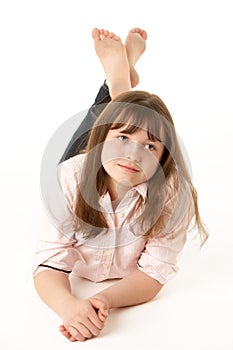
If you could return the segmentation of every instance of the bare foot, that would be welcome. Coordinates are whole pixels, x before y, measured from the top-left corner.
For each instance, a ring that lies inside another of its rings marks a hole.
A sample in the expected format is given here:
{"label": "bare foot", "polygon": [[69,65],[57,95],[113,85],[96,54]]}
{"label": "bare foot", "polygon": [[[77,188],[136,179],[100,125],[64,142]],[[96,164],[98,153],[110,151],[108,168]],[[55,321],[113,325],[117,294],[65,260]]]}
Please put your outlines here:
{"label": "bare foot", "polygon": [[104,71],[106,75],[106,82],[109,88],[111,98],[113,98],[122,92],[127,91],[131,89],[130,76],[129,69],[129,65],[125,46],[122,43],[121,39],[113,33],[102,29],[100,30],[96,28],[92,30],[92,36],[94,41],[96,54],[97,54],[103,67]]}
{"label": "bare foot", "polygon": [[125,46],[127,54],[130,70],[130,78],[132,87],[134,87],[138,84],[139,80],[139,76],[134,67],[136,63],[145,50],[146,48],[146,43],[147,35],[146,31],[143,30],[139,28],[135,28],[131,30],[130,30],[127,37],[125,42]]}

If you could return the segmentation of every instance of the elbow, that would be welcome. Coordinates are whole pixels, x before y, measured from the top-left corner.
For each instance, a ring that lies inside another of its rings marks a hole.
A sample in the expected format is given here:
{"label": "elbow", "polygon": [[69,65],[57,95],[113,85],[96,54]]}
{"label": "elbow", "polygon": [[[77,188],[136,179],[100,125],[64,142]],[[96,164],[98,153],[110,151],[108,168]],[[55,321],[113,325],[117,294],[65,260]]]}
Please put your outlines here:
{"label": "elbow", "polygon": [[162,288],[164,286],[159,281],[140,270],[139,270],[140,272],[138,273],[142,274],[145,294],[146,298],[146,301],[149,301],[155,298]]}
{"label": "elbow", "polygon": [[154,279],[153,278],[152,284],[151,293],[150,297],[148,301],[154,299],[159,293],[163,287],[163,284],[162,284],[158,281]]}

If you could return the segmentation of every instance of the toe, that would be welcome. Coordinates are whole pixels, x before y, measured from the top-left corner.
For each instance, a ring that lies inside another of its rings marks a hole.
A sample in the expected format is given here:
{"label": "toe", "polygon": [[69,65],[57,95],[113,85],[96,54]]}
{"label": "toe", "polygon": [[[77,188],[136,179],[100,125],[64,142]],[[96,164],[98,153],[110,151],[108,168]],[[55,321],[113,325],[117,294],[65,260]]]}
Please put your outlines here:
{"label": "toe", "polygon": [[130,30],[129,33],[135,33],[136,32],[136,28],[134,28]]}
{"label": "toe", "polygon": [[141,36],[145,41],[147,38],[147,33],[146,31],[141,29],[142,28],[139,28],[137,27],[132,29],[128,32],[131,33],[136,33],[140,35],[141,35]]}
{"label": "toe", "polygon": [[109,31],[107,30],[103,30],[103,34],[105,37],[109,37]]}
{"label": "toe", "polygon": [[145,30],[141,30],[141,35],[144,40],[148,39],[147,38],[147,32]]}
{"label": "toe", "polygon": [[95,27],[92,31],[92,36],[94,41],[98,41],[101,40],[100,35],[100,30],[96,28]]}

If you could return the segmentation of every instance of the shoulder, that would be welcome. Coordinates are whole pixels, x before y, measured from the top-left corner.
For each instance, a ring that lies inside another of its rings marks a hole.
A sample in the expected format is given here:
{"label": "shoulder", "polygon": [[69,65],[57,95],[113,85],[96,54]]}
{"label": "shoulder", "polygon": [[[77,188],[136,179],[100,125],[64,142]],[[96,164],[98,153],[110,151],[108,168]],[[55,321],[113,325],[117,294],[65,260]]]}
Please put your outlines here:
{"label": "shoulder", "polygon": [[70,172],[78,174],[81,173],[86,156],[86,154],[79,154],[79,155],[72,157],[67,160],[66,160],[59,164],[57,168],[59,173],[62,174],[66,174]]}
{"label": "shoulder", "polygon": [[72,157],[58,165],[57,169],[57,173],[59,181],[64,187],[72,185],[76,187],[80,182],[81,174],[83,167],[84,162],[86,158],[86,154],[79,154],[79,155]]}

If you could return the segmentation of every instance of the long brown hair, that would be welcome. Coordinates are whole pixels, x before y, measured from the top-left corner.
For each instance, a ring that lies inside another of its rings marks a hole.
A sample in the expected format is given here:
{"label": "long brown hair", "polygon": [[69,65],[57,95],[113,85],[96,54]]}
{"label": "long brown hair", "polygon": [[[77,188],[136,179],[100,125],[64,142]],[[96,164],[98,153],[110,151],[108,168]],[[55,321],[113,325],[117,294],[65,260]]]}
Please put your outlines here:
{"label": "long brown hair", "polygon": [[[171,222],[179,219],[178,216],[182,216],[184,211],[189,207],[193,209],[192,213],[188,221],[186,229],[188,229],[189,225],[194,216],[194,225],[198,230],[201,240],[201,246],[207,240],[208,234],[202,222],[199,214],[197,192],[192,183],[182,152],[180,148],[172,118],[165,104],[158,96],[142,91],[129,91],[121,94],[109,103],[97,119],[92,129],[86,150],[87,154],[81,176],[81,181],[77,191],[77,198],[75,208],[75,214],[77,223],[84,233],[86,237],[96,236],[105,229],[108,230],[106,219],[99,205],[99,198],[107,192],[107,174],[104,169],[101,162],[101,156],[103,144],[110,129],[117,128],[127,124],[128,133],[132,133],[145,124],[150,138],[158,139],[162,141],[164,146],[164,150],[160,162],[160,166],[152,177],[148,181],[148,187],[147,198],[145,204],[139,199],[136,210],[143,206],[143,210],[139,216],[135,219],[135,223],[140,223],[146,239],[150,237],[159,237],[164,233]],[[170,200],[168,205],[166,205],[168,192]],[[192,204],[190,207],[190,200]]]}

